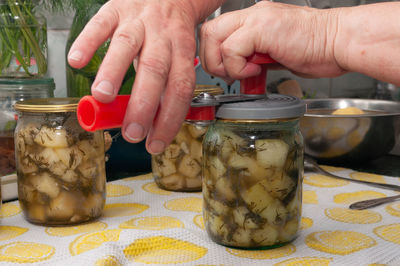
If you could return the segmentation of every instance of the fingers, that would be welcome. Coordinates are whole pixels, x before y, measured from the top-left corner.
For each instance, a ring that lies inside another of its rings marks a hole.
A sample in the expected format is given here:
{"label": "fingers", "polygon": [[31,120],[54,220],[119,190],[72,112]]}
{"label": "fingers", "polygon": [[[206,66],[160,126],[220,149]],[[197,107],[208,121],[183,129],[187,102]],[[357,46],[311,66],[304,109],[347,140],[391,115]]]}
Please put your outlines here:
{"label": "fingers", "polygon": [[156,33],[152,32],[145,38],[138,64],[136,77],[131,96],[126,113],[122,130],[124,138],[130,142],[138,142],[144,139],[148,132],[151,126],[158,108],[161,96],[165,87],[168,76],[171,63],[171,45],[167,38],[162,38]]}
{"label": "fingers", "polygon": [[222,60],[220,48],[221,43],[230,35],[241,26],[242,18],[242,12],[237,11],[234,15],[222,15],[208,22],[204,23],[201,28],[200,35],[200,57],[204,70],[210,73],[218,76],[223,78],[227,77]]}
{"label": "fingers", "polygon": [[107,54],[104,58],[95,80],[92,86],[92,95],[98,100],[105,103],[113,101],[118,92],[127,69],[137,55],[143,43],[145,29],[141,20],[137,19],[125,20],[127,22],[121,24],[114,32]]}
{"label": "fingers", "polygon": [[254,76],[260,73],[261,69],[260,65],[254,64],[247,61],[247,57],[251,55],[255,52],[256,48],[255,46],[256,40],[255,40],[259,33],[253,31],[247,28],[241,27],[234,32],[226,39],[222,43],[220,49],[224,65],[225,71],[231,78],[239,80],[252,76]]}
{"label": "fingers", "polygon": [[71,47],[67,58],[70,65],[75,68],[81,68],[85,66],[90,60],[95,52],[112,34],[118,23],[118,14],[114,8],[108,3],[101,8],[98,12],[87,24],[75,41]]}
{"label": "fingers", "polygon": [[[186,115],[192,99],[192,95],[195,84],[195,73],[193,65],[193,61],[195,53],[195,45],[194,41],[179,42],[173,49],[173,58],[167,86],[163,99],[152,127],[148,135],[146,145],[147,149],[150,153],[155,154],[162,152],[167,145],[171,142],[179,130]],[[186,47],[176,47],[183,45]]]}
{"label": "fingers", "polygon": [[203,69],[207,72],[215,75],[221,77],[226,77],[227,75],[224,68],[222,61],[222,57],[219,48],[221,41],[213,37],[213,28],[215,24],[210,23],[208,24],[204,24],[201,29],[200,38],[200,50],[199,54]]}
{"label": "fingers", "polygon": [[261,70],[260,66],[247,62],[246,58],[255,52],[255,36],[260,35],[254,30],[250,29],[244,25],[245,21],[246,11],[238,11],[218,18],[203,25],[201,32],[201,43],[200,54],[203,66],[206,71],[210,73],[221,77],[228,80],[241,79],[259,74]]}

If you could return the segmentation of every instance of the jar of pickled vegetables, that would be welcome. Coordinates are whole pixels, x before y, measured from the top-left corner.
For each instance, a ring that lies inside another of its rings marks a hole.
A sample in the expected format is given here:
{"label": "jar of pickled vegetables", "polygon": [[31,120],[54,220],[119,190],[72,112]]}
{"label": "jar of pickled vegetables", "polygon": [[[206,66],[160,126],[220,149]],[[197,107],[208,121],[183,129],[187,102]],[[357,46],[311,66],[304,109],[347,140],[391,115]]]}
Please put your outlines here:
{"label": "jar of pickled vegetables", "polygon": [[14,138],[15,142],[16,164],[18,180],[18,194],[21,207],[27,220],[32,223],[46,225],[67,225],[80,223],[92,220],[99,217],[103,210],[105,202],[105,185],[106,181],[105,170],[104,136],[102,131],[90,132],[84,131],[79,125],[76,114],[79,98],[46,98],[44,99],[33,99],[15,103],[14,107],[18,114],[18,120]]}
{"label": "jar of pickled vegetables", "polygon": [[[207,106],[203,107],[191,107],[180,130],[175,138],[162,154],[152,155],[152,170],[155,182],[160,188],[173,191],[201,191],[202,185],[202,176],[201,172],[202,156],[202,142],[209,125],[214,122],[215,116],[215,106]],[[218,95],[223,93],[222,88],[202,85],[198,85],[193,93],[195,97],[204,92],[213,95]]]}
{"label": "jar of pickled vegetables", "polygon": [[265,99],[247,102],[224,104],[219,107],[216,116],[217,120],[209,129],[205,136],[203,145],[204,155],[202,168],[203,172],[203,191],[204,203],[203,214],[206,230],[213,241],[223,245],[244,248],[276,247],[291,241],[296,237],[300,223],[301,213],[303,169],[303,139],[299,129],[299,118],[305,113],[305,104],[300,100],[291,96],[272,94]]}

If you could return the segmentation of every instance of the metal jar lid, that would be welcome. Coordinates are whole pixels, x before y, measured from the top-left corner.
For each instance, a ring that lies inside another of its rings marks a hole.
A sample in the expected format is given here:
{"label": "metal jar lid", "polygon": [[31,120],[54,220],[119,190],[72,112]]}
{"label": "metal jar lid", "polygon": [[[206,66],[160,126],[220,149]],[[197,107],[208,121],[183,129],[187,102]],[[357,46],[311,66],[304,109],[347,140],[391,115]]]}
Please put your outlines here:
{"label": "metal jar lid", "polygon": [[76,112],[77,108],[80,98],[39,98],[37,99],[31,99],[17,102],[14,107],[16,111],[29,112],[39,113],[46,112],[50,113],[69,112]]}
{"label": "metal jar lid", "polygon": [[306,106],[304,102],[296,97],[278,94],[270,94],[265,98],[260,100],[241,102],[224,104],[219,107],[217,112],[216,117],[221,119],[244,120],[258,120],[281,119],[297,118],[303,116],[306,110]]}
{"label": "metal jar lid", "polygon": [[194,97],[198,96],[201,93],[208,93],[208,94],[216,96],[217,95],[223,94],[224,92],[223,88],[220,87],[215,85],[211,85],[197,84],[193,94]]}

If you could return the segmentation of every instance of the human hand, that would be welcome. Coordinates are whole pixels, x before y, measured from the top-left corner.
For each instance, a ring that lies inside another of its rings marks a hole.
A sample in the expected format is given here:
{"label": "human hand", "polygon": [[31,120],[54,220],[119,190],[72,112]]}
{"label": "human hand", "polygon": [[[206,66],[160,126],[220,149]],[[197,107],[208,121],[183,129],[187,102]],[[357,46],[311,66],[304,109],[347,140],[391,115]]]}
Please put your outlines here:
{"label": "human hand", "polygon": [[98,100],[105,103],[113,101],[117,95],[126,71],[135,58],[137,58],[137,72],[121,133],[128,142],[139,142],[147,136],[146,149],[151,153],[161,153],[178,131],[189,107],[195,82],[195,74],[193,64],[195,53],[195,43],[194,30],[195,26],[207,13],[213,11],[213,5],[209,4],[204,8],[196,10],[195,5],[189,0],[166,0],[162,1],[154,0],[111,0],[105,4],[89,22],[71,47],[68,57],[68,61],[71,66],[77,68],[83,67],[88,63],[98,47],[110,37],[111,42],[107,53],[102,63],[92,86],[92,94]]}
{"label": "human hand", "polygon": [[336,63],[334,51],[334,43],[336,32],[336,20],[339,9],[321,10],[304,7],[262,1],[249,8],[224,14],[204,24],[201,29],[200,56],[203,68],[211,74],[227,79],[241,79],[259,74],[261,70],[260,66],[247,62],[246,58],[256,52],[268,54],[286,68],[299,75],[307,77],[332,77],[337,76],[346,72]]}

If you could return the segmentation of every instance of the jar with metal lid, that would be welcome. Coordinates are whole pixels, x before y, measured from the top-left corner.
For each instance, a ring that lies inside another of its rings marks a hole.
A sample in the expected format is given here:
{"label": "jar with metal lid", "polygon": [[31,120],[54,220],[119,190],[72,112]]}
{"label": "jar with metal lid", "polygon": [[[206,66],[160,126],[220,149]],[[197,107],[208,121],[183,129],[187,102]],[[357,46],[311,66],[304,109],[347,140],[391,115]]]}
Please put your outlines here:
{"label": "jar with metal lid", "polygon": [[300,100],[291,96],[273,94],[262,100],[224,104],[219,107],[216,116],[217,120],[208,130],[203,143],[204,155],[202,168],[203,172],[203,193],[204,201],[203,216],[206,229],[211,239],[220,244],[228,246],[244,248],[276,247],[291,241],[296,237],[300,223],[301,213],[303,169],[303,139],[299,129],[299,118],[305,113],[305,104]]}
{"label": "jar with metal lid", "polygon": [[[201,172],[202,156],[202,142],[209,125],[214,122],[215,114],[215,106],[208,106],[204,107],[191,107],[182,126],[177,135],[163,153],[152,156],[152,170],[155,182],[160,188],[173,191],[201,191],[202,185],[202,176]],[[223,93],[223,89],[219,87],[201,85],[196,87],[193,95],[196,96],[203,92],[213,95],[218,95]]]}
{"label": "jar with metal lid", "polygon": [[105,185],[106,181],[105,170],[104,137],[102,131],[86,132],[79,125],[76,114],[79,98],[48,98],[46,99],[34,99],[16,103],[15,108],[18,113],[18,122],[15,131],[15,144],[19,202],[27,220],[32,223],[46,225],[67,225],[81,223],[98,218],[102,213],[105,202]]}
{"label": "jar with metal lid", "polygon": [[44,98],[53,97],[55,86],[54,80],[51,78],[44,78],[42,79],[0,79],[0,176],[7,175],[15,172],[14,136],[14,130],[17,122],[16,119],[16,113],[13,106],[17,101],[22,101],[33,98]]}

